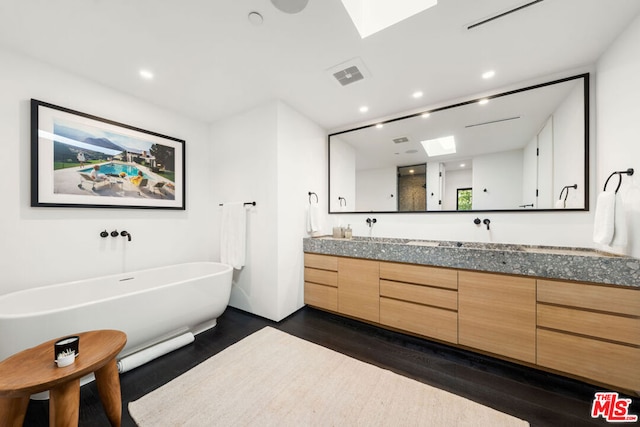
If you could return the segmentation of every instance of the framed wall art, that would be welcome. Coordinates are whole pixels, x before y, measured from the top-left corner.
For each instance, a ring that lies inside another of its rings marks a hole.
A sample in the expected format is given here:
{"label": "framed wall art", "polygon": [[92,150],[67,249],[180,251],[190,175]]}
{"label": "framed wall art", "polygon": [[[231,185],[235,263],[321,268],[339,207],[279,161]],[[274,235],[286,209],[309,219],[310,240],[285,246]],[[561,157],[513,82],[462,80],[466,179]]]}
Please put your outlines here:
{"label": "framed wall art", "polygon": [[31,207],[80,207],[185,209],[185,141],[33,99],[31,103]]}

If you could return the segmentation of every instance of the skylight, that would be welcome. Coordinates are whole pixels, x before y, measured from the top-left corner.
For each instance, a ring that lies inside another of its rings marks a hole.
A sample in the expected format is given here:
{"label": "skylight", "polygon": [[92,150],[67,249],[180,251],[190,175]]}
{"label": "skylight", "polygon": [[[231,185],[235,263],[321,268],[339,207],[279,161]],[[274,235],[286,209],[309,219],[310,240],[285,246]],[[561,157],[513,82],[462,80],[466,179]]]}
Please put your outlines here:
{"label": "skylight", "polygon": [[361,37],[364,38],[410,17],[425,10],[437,5],[437,0],[397,0],[393,1],[383,0],[341,0],[344,6],[355,25]]}
{"label": "skylight", "polygon": [[453,135],[444,137],[428,140],[421,141],[422,146],[429,157],[439,156],[443,155],[452,154],[456,153],[455,139]]}

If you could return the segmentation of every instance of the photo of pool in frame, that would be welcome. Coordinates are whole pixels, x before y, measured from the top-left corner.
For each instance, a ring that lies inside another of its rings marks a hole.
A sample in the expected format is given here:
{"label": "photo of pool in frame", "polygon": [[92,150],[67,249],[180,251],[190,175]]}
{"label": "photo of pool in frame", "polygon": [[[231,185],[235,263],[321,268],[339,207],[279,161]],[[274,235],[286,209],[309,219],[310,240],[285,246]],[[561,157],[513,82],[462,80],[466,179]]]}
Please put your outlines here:
{"label": "photo of pool in frame", "polygon": [[31,206],[66,207],[97,207],[185,209],[185,141],[32,99],[31,104],[31,155],[32,169]]}

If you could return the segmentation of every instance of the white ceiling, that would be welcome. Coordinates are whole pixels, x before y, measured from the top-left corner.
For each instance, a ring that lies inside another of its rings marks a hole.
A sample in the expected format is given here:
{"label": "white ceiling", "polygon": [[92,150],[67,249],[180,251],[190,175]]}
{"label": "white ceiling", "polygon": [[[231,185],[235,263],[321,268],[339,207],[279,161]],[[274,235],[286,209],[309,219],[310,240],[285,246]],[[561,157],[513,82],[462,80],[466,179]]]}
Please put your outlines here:
{"label": "white ceiling", "polygon": [[[18,51],[97,82],[199,120],[212,122],[279,98],[330,131],[444,101],[592,64],[640,11],[639,0],[547,0],[469,31],[465,25],[523,4],[531,0],[439,0],[438,5],[362,40],[339,0],[310,0],[305,10],[297,14],[286,14],[276,9],[269,0],[0,0],[0,45]],[[360,58],[370,73],[369,78],[341,88],[325,71],[352,58]],[[255,26],[248,21],[250,11],[258,11],[264,18],[263,25]],[[147,68],[156,74],[152,81],[143,81],[138,75],[139,68]],[[494,69],[497,75],[487,82],[479,76],[488,69]],[[418,101],[410,95],[417,89],[425,93]],[[361,105],[370,106],[366,115],[358,112]]]}

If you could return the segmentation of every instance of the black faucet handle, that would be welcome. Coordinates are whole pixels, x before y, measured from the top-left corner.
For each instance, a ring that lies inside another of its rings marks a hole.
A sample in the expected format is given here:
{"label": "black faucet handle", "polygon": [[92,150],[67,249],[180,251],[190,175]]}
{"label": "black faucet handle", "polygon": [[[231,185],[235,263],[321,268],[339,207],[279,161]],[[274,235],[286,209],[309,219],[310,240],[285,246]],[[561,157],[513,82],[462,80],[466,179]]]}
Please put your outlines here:
{"label": "black faucet handle", "polygon": [[109,236],[109,233],[105,230],[101,232],[100,233],[100,237],[105,238]]}

